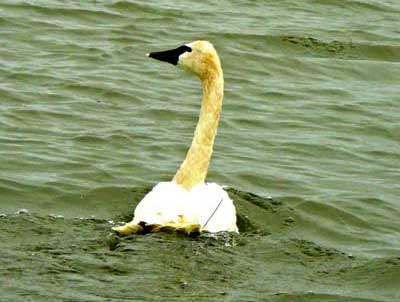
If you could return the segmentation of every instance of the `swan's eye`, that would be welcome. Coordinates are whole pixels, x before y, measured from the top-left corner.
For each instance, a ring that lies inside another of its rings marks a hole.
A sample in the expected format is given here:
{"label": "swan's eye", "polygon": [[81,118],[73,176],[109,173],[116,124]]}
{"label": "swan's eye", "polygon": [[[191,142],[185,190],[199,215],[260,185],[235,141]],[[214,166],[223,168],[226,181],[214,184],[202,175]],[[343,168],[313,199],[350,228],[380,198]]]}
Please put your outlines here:
{"label": "swan's eye", "polygon": [[181,48],[186,52],[192,52],[192,48],[186,45],[181,46]]}

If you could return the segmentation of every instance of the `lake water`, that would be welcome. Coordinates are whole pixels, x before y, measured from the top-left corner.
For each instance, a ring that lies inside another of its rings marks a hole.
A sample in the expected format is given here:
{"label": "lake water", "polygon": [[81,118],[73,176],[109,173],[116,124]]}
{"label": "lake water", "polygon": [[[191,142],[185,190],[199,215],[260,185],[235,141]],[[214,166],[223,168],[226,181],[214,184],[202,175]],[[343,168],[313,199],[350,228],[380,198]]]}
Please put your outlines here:
{"label": "lake water", "polygon": [[[0,301],[361,301],[392,302],[400,300],[400,3],[396,0],[212,1],[66,1],[48,0],[4,1],[0,2],[0,248]],[[238,210],[241,232],[239,236],[186,238],[173,234],[158,234],[117,239],[109,236],[112,222],[129,220],[138,201],[157,182],[170,180],[184,158],[197,121],[201,92],[198,80],[171,65],[148,59],[145,53],[173,48],[198,39],[210,40],[219,52],[225,74],[225,93],[223,110],[208,180],[227,186]]]}

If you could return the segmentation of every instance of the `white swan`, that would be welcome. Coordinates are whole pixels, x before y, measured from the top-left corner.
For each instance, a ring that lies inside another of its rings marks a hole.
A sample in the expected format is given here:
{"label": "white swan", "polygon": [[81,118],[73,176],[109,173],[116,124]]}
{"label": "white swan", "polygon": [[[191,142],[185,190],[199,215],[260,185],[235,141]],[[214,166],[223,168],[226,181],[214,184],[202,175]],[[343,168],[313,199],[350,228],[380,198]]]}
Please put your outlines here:
{"label": "white swan", "polygon": [[214,232],[228,231],[239,232],[236,223],[236,212],[234,204],[222,187],[214,183],[205,183],[206,176],[212,153],[222,105],[224,80],[220,61],[216,51],[212,44],[207,41],[196,41],[171,50],[149,53],[149,57],[162,61],[181,66],[185,69],[194,73],[199,77],[203,88],[203,97],[199,119],[191,146],[184,161],[171,182],[162,182],[156,185],[141,201],[136,207],[133,220],[125,225],[113,228],[119,233],[125,235],[133,233],[155,232],[173,229],[189,234],[203,231]]}

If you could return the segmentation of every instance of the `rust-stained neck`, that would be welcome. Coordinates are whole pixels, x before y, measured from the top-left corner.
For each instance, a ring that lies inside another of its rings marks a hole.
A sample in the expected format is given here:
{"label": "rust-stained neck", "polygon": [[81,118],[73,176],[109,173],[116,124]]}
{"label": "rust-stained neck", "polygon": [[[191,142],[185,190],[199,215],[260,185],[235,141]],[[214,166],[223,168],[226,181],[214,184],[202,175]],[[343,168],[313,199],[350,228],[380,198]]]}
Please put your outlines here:
{"label": "rust-stained neck", "polygon": [[183,163],[182,163],[173,180],[184,187],[185,189],[189,190],[197,184],[205,181],[213,150],[213,146],[217,131],[222,104],[224,84],[223,74],[219,59],[216,52],[214,56],[210,56],[207,68],[204,72],[199,75],[203,89],[203,96],[199,119],[191,146]]}

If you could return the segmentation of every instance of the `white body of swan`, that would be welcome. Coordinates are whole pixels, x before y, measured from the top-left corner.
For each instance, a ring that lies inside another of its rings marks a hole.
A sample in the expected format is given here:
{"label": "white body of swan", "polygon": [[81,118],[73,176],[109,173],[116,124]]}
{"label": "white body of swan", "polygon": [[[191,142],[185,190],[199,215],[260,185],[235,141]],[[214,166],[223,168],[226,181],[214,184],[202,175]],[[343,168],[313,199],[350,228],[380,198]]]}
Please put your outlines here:
{"label": "white body of swan", "polygon": [[151,225],[169,225],[178,228],[182,226],[199,225],[201,231],[215,232],[226,231],[237,232],[235,206],[224,189],[216,183],[202,183],[195,186],[189,191],[174,182],[161,182],[154,187],[152,191],[148,193],[136,207],[132,224],[138,224],[143,221]]}
{"label": "white body of swan", "polygon": [[223,93],[223,74],[219,58],[212,44],[206,41],[196,41],[171,50],[151,53],[148,56],[158,60],[181,66],[185,69],[194,73],[199,77],[203,88],[203,97],[199,119],[191,146],[184,161],[171,182],[162,182],[156,185],[140,202],[136,207],[133,220],[125,225],[113,228],[120,234],[143,233],[145,229],[151,232],[161,231],[172,228],[187,233],[206,231],[211,232],[219,232],[223,231],[238,232],[236,224],[236,212],[234,204],[222,187],[214,183],[206,183],[205,180],[212,153],[214,141],[216,135],[222,103]]}

